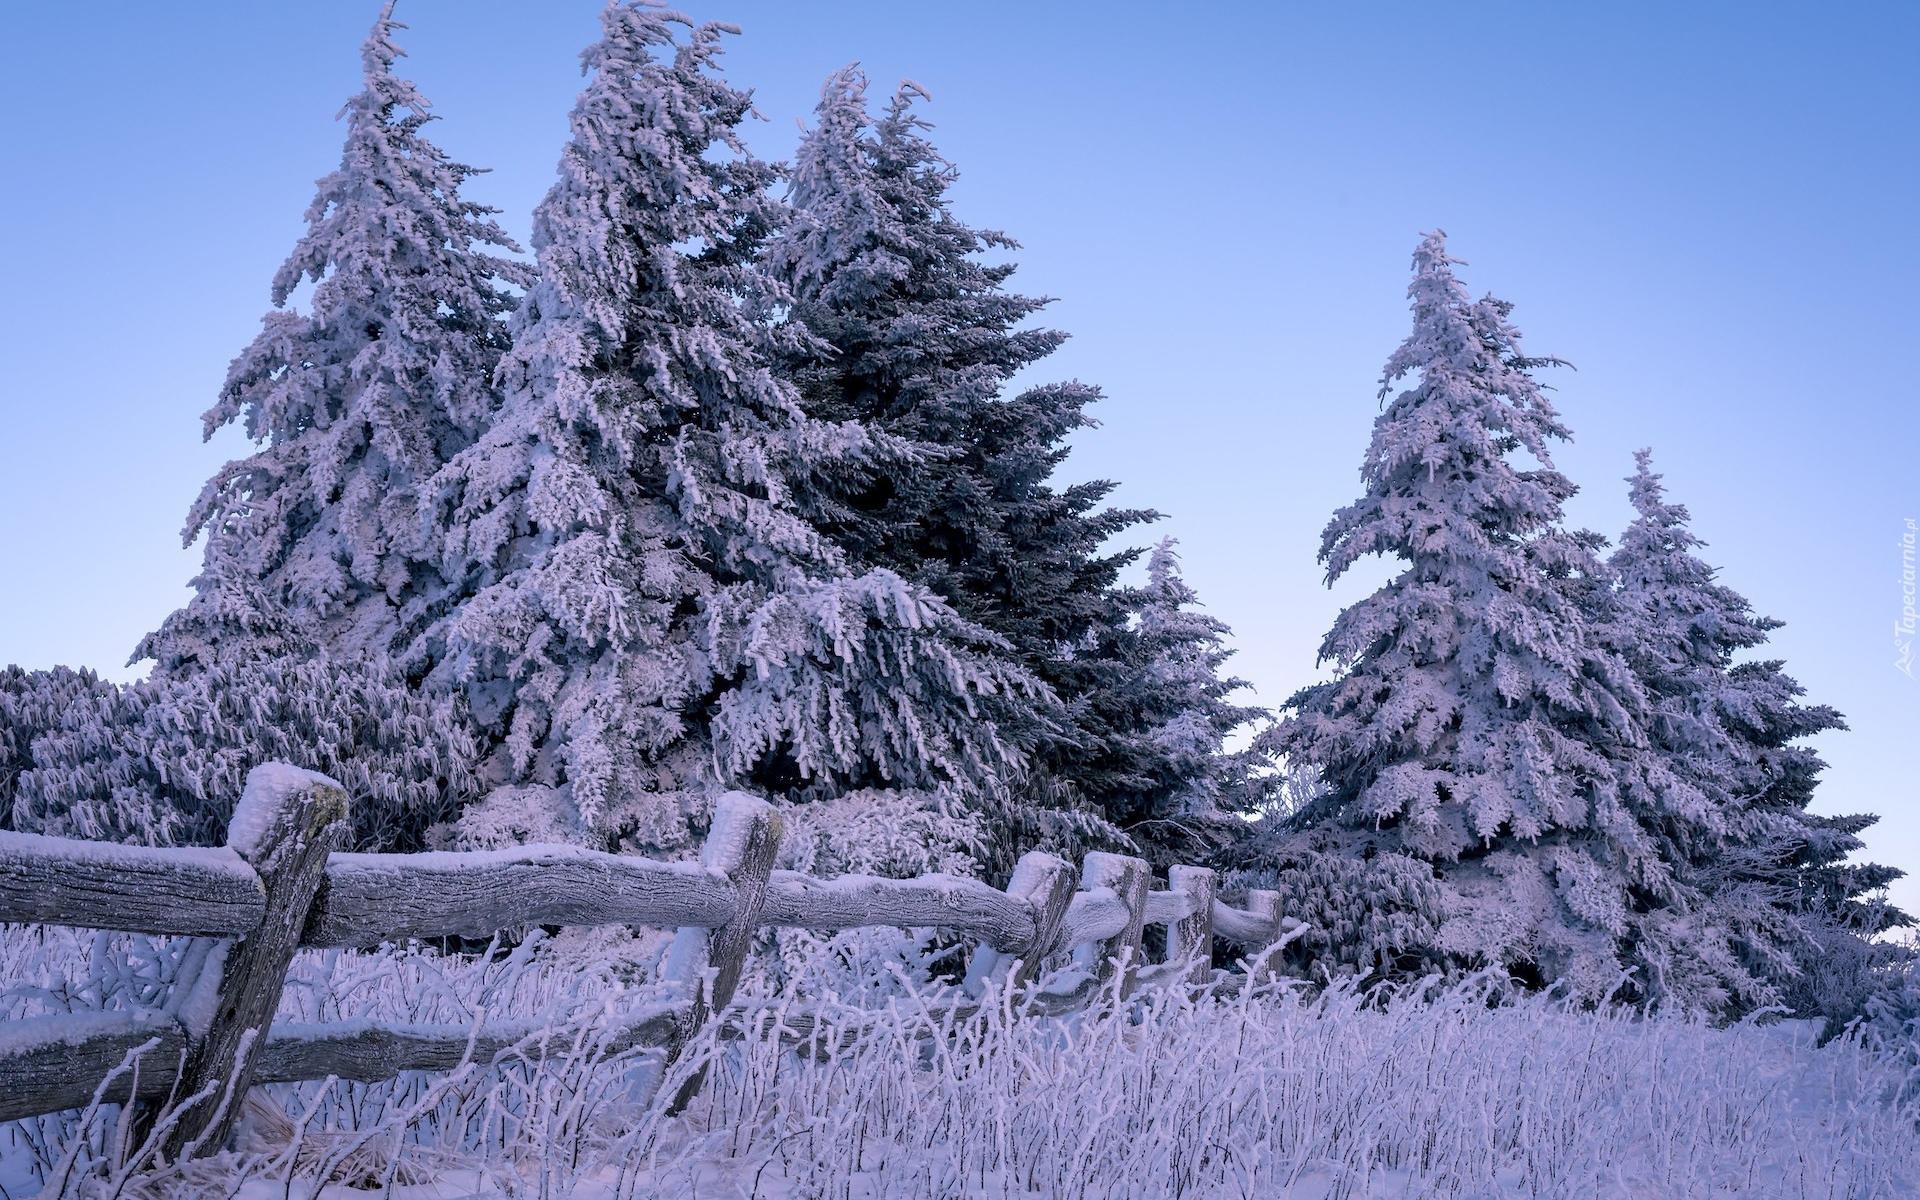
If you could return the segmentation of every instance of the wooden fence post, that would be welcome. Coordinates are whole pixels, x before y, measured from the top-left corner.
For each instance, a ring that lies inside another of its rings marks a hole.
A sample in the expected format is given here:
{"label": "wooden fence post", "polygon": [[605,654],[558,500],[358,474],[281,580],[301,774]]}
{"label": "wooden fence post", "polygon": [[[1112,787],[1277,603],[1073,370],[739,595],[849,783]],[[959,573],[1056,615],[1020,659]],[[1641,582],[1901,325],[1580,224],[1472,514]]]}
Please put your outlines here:
{"label": "wooden fence post", "polygon": [[[1033,945],[1022,955],[1019,968],[1010,981],[1013,988],[1022,989],[1039,976],[1047,957],[1058,951],[1068,909],[1078,885],[1070,864],[1053,855],[1030,851],[1017,865],[1014,880],[1022,889],[1020,895],[1035,908],[1036,932]],[[1026,879],[1021,878],[1021,869],[1027,869]]]}
{"label": "wooden fence post", "polygon": [[983,944],[975,952],[962,988],[976,998],[983,995],[988,981],[1004,979],[1016,958],[1020,966],[1009,983],[1014,990],[1024,988],[1037,976],[1046,957],[1058,950],[1067,912],[1078,883],[1071,865],[1057,856],[1039,851],[1029,851],[1018,860],[1005,894],[1026,903],[1034,914],[1035,930],[1031,944],[1017,952],[1000,951]]}
{"label": "wooden fence post", "polygon": [[330,853],[346,832],[348,800],[345,790],[328,776],[273,762],[253,768],[228,827],[227,845],[259,875],[266,896],[262,924],[236,939],[213,947],[178,1011],[190,1045],[175,1095],[185,1099],[211,1084],[215,1093],[186,1112],[167,1138],[163,1153],[169,1159],[221,1151],[240,1111]]}
{"label": "wooden fence post", "polygon": [[[782,816],[765,801],[742,792],[727,792],[716,802],[714,818],[701,854],[702,865],[727,876],[735,891],[734,911],[726,924],[714,930],[691,926],[678,929],[665,971],[666,979],[692,987],[694,994],[684,1033],[687,1039],[700,1028],[710,1013],[725,1009],[737,988],[758,925],[783,830]],[[704,1064],[678,1091],[669,1112],[679,1114],[702,1087],[707,1070]]]}
{"label": "wooden fence post", "polygon": [[1128,923],[1120,933],[1096,946],[1094,967],[1102,984],[1110,981],[1117,969],[1125,970],[1117,993],[1122,1000],[1131,994],[1138,973],[1151,869],[1145,861],[1135,857],[1097,851],[1088,853],[1083,860],[1082,887],[1088,890],[1100,887],[1112,888],[1128,911]]}
{"label": "wooden fence post", "polygon": [[1212,972],[1213,929],[1212,910],[1216,888],[1216,873],[1209,869],[1175,864],[1168,869],[1170,890],[1188,896],[1193,906],[1192,914],[1171,924],[1168,930],[1167,959],[1173,963],[1192,961],[1192,966],[1186,977],[1189,984],[1200,985],[1209,982]]}

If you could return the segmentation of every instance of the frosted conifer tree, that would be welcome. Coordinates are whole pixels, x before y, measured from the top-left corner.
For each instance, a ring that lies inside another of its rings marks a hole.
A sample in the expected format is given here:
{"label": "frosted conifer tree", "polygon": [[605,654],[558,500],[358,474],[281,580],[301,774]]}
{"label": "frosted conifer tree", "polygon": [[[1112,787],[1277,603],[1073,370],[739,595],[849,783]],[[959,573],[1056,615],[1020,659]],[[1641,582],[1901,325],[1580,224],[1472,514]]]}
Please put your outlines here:
{"label": "frosted conifer tree", "polygon": [[1006,290],[1013,265],[983,265],[980,252],[1016,248],[1004,234],[971,228],[953,216],[946,196],[956,173],[923,135],[928,126],[912,110],[923,90],[903,83],[878,121],[868,112],[865,76],[850,66],[825,82],[814,128],[803,136],[792,179],[793,222],[772,253],[794,299],[794,313],[826,347],[800,342],[787,362],[806,410],[820,420],[858,422],[918,451],[826,460],[798,481],[806,512],[858,564],[888,568],[939,593],[962,615],[1008,639],[1015,661],[1048,682],[1066,705],[1066,721],[1041,733],[1026,801],[1003,815],[1006,848],[1046,841],[1063,848],[1092,839],[1125,840],[1111,822],[1128,818],[1146,779],[1180,774],[1170,747],[1153,763],[1127,723],[1125,691],[1138,685],[1125,658],[1130,596],[1115,586],[1117,572],[1139,552],[1100,553],[1107,539],[1156,514],[1097,507],[1114,485],[1100,480],[1056,489],[1048,482],[1067,454],[1066,437],[1093,423],[1084,410],[1098,399],[1097,389],[1078,383],[1045,385],[1002,399],[1003,387],[1016,372],[1050,355],[1066,338],[1057,330],[1016,328],[1047,303]]}
{"label": "frosted conifer tree", "polygon": [[[883,448],[857,426],[809,419],[768,363],[803,335],[773,319],[785,296],[762,272],[758,257],[785,214],[766,190],[775,172],[746,152],[735,132],[751,101],[713,71],[724,26],[702,25],[644,3],[613,2],[602,12],[603,38],[582,55],[590,80],[574,108],[558,181],[534,215],[540,279],[516,318],[514,348],[500,371],[508,393],[494,428],[442,472],[443,573],[464,584],[468,598],[416,647],[501,738],[492,771],[504,786],[462,820],[470,842],[557,835],[668,852],[687,843],[714,788],[747,782],[776,795],[877,785],[992,792],[1017,776],[1020,760],[992,720],[1029,681],[967,649],[974,632],[936,597],[883,570],[854,576],[794,505],[792,479]],[[693,30],[676,43],[673,23]]]}
{"label": "frosted conifer tree", "polygon": [[1266,710],[1229,703],[1228,697],[1247,683],[1221,672],[1233,652],[1225,644],[1232,631],[1220,620],[1194,610],[1199,597],[1182,576],[1173,538],[1161,539],[1148,558],[1148,582],[1135,596],[1136,619],[1119,642],[1122,685],[1099,695],[1118,759],[1131,765],[1131,777],[1113,792],[1106,808],[1158,865],[1207,860],[1245,831],[1236,816],[1259,809],[1271,785],[1265,754],[1253,748],[1228,753],[1224,742],[1236,731],[1267,718]]}
{"label": "frosted conifer tree", "polygon": [[[1362,471],[1367,492],[1328,524],[1320,551],[1331,583],[1367,554],[1397,558],[1406,566],[1388,585],[1343,611],[1321,646],[1337,677],[1297,693],[1264,745],[1289,764],[1317,771],[1323,794],[1296,814],[1276,858],[1299,917],[1350,940],[1327,951],[1363,973],[1485,963],[1546,980],[1566,979],[1591,998],[1615,986],[1635,907],[1672,893],[1657,847],[1621,798],[1615,760],[1637,753],[1640,698],[1627,668],[1593,636],[1580,599],[1606,578],[1591,535],[1563,531],[1561,506],[1575,488],[1551,466],[1550,443],[1569,436],[1530,371],[1543,362],[1522,356],[1505,301],[1471,300],[1454,275],[1442,234],[1433,234],[1414,253],[1413,332],[1386,364],[1381,396],[1410,379],[1379,416]],[[1524,451],[1538,466],[1513,461]]]}
{"label": "frosted conifer tree", "polygon": [[[396,22],[389,2],[363,46],[364,89],[346,103],[347,135],[340,168],[320,181],[303,237],[275,277],[265,329],[233,362],[217,403],[203,417],[206,436],[237,419],[264,448],[223,468],[207,485],[186,520],[186,539],[206,534],[205,564],[193,600],[139,645],[134,658],[154,657],[163,676],[185,673],[220,662],[252,662],[325,651],[336,656],[386,653],[445,600],[445,588],[424,553],[426,481],[487,427],[497,402],[491,375],[507,340],[502,318],[514,301],[499,285],[530,283],[528,270],[476,247],[516,248],[483,207],[459,194],[476,169],[452,161],[422,133],[434,116],[412,84],[394,74]],[[288,307],[304,280],[314,285],[306,313]]]}
{"label": "frosted conifer tree", "polygon": [[[353,789],[357,844],[367,849],[418,850],[474,790],[478,751],[459,697],[423,693],[386,657],[410,625],[421,625],[447,597],[425,548],[423,485],[488,424],[496,402],[490,376],[506,341],[503,317],[513,302],[500,285],[530,283],[528,271],[475,247],[513,247],[482,207],[458,195],[474,169],[453,162],[422,136],[429,108],[410,83],[393,75],[398,27],[388,5],[362,48],[366,87],[346,103],[347,137],[340,168],[320,181],[304,237],[276,276],[262,334],[233,362],[205,432],[239,419],[263,448],[217,473],[190,512],[185,536],[208,538],[194,598],[139,645],[133,657],[157,660],[151,677],[123,688],[73,671],[16,672],[9,678],[4,801],[13,827],[68,836],[139,842],[217,842],[249,768],[273,758],[327,771]],[[303,280],[315,285],[305,314],[288,307]]]}
{"label": "frosted conifer tree", "polygon": [[1663,853],[1698,896],[1691,911],[1649,937],[1649,973],[1677,989],[1712,965],[1736,1009],[1775,1002],[1782,990],[1805,1009],[1821,1009],[1822,978],[1846,943],[1907,921],[1903,914],[1864,899],[1902,874],[1886,866],[1845,864],[1875,816],[1823,816],[1807,811],[1823,762],[1800,740],[1845,725],[1834,709],[1800,703],[1803,689],[1772,660],[1735,661],[1737,656],[1762,646],[1780,622],[1754,615],[1747,600],[1716,580],[1716,570],[1700,559],[1685,507],[1668,503],[1649,451],[1641,450],[1628,483],[1637,515],[1609,562],[1618,579],[1614,636],[1639,677],[1650,700],[1648,730],[1660,769],[1650,784],[1666,794],[1692,794],[1694,802],[1659,804],[1666,821],[1653,825],[1667,843]]}

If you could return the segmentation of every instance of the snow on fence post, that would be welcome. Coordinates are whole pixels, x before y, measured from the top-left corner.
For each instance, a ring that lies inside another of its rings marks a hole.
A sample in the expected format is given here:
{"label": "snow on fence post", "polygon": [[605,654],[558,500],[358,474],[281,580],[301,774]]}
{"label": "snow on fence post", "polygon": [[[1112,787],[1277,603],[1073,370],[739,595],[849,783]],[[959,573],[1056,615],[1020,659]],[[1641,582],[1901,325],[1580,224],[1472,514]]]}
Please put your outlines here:
{"label": "snow on fence post", "polygon": [[[782,833],[783,820],[768,802],[738,791],[724,793],[716,803],[714,818],[701,854],[702,866],[726,876],[735,890],[734,909],[727,923],[716,929],[686,925],[678,929],[664,972],[666,979],[692,990],[682,1043],[696,1032],[711,1013],[725,1008],[736,989],[759,922]],[[705,1066],[683,1083],[669,1111],[679,1113],[704,1084]]]}
{"label": "snow on fence post", "polygon": [[264,916],[257,927],[209,953],[198,983],[191,986],[178,1014],[188,1033],[189,1046],[175,1095],[189,1098],[211,1084],[212,1096],[190,1107],[167,1138],[164,1153],[168,1159],[220,1152],[239,1114],[329,855],[346,832],[347,794],[338,783],[324,775],[273,762],[253,768],[229,825],[227,845],[259,875],[265,894]]}
{"label": "snow on fence post", "polygon": [[971,960],[963,989],[976,998],[984,994],[988,982],[1005,980],[1016,959],[1019,965],[1010,982],[1013,989],[1023,988],[1036,977],[1045,958],[1060,948],[1068,908],[1078,885],[1071,865],[1057,856],[1039,851],[1029,851],[1019,859],[1005,892],[1009,897],[1024,902],[1034,913],[1034,934],[1028,946],[1001,950],[982,943]]}
{"label": "snow on fence post", "polygon": [[1189,915],[1173,922],[1168,928],[1167,961],[1171,963],[1193,962],[1185,978],[1192,984],[1205,984],[1211,978],[1213,939],[1213,907],[1217,878],[1211,869],[1181,865],[1168,867],[1169,891],[1186,895],[1192,907]]}
{"label": "snow on fence post", "polygon": [[1105,940],[1094,944],[1092,964],[1102,985],[1111,980],[1116,970],[1124,971],[1118,992],[1122,1000],[1132,993],[1138,972],[1151,870],[1145,861],[1136,857],[1096,851],[1088,853],[1083,860],[1082,887],[1089,892],[1097,888],[1110,888],[1125,906],[1128,920],[1120,932]]}

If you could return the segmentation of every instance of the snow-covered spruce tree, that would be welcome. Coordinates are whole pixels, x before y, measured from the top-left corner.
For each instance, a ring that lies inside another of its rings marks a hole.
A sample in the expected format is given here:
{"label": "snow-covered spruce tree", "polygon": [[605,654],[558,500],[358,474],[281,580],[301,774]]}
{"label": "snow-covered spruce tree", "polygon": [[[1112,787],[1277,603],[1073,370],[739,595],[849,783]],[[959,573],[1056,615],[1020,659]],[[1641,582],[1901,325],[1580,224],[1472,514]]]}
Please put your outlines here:
{"label": "snow-covered spruce tree", "polygon": [[1032,756],[1033,776],[1021,801],[1000,814],[995,843],[1011,851],[1041,842],[1068,850],[1092,840],[1124,841],[1114,824],[1139,818],[1140,796],[1173,778],[1198,779],[1184,749],[1141,741],[1127,693],[1141,688],[1127,633],[1135,596],[1114,586],[1118,571],[1139,552],[1100,553],[1103,542],[1156,513],[1098,507],[1113,485],[1099,480],[1056,490],[1049,481],[1067,454],[1066,437],[1093,422],[1086,413],[1099,391],[1079,383],[1047,384],[1004,399],[1001,393],[1013,374],[1054,352],[1065,334],[1017,326],[1047,303],[1005,289],[1014,266],[980,263],[981,252],[1016,247],[1004,234],[972,228],[953,217],[946,195],[956,174],[923,135],[928,126],[911,110],[920,88],[904,83],[877,122],[868,114],[865,76],[850,66],[827,79],[814,128],[803,137],[792,179],[793,220],[772,255],[793,297],[793,312],[819,341],[795,343],[786,364],[808,413],[818,420],[856,422],[913,450],[825,460],[799,480],[799,498],[811,519],[859,565],[886,568],[936,591],[961,614],[1007,639],[1014,661],[1048,682],[1066,706],[1065,720],[1041,734]]}
{"label": "snow-covered spruce tree", "polygon": [[1116,760],[1130,765],[1130,778],[1109,790],[1105,813],[1125,827],[1155,866],[1208,861],[1246,832],[1240,816],[1260,808],[1273,784],[1266,755],[1253,747],[1227,752],[1225,740],[1242,727],[1267,719],[1266,710],[1232,704],[1227,697],[1247,684],[1221,672],[1233,652],[1225,644],[1232,631],[1221,621],[1193,609],[1199,598],[1182,576],[1173,538],[1161,539],[1148,558],[1148,583],[1136,593],[1134,621],[1116,642],[1117,686],[1096,696]]}
{"label": "snow-covered spruce tree", "polygon": [[1649,937],[1650,971],[1668,979],[1698,974],[1703,937],[1720,940],[1752,978],[1735,1003],[1746,1008],[1784,996],[1807,1014],[1850,1019],[1864,1001],[1859,980],[1839,981],[1848,968],[1879,959],[1864,940],[1908,918],[1871,897],[1903,873],[1889,867],[1843,861],[1862,844],[1855,835],[1878,819],[1869,815],[1823,816],[1807,810],[1824,763],[1801,740],[1845,725],[1834,709],[1800,703],[1803,690],[1775,660],[1734,661],[1763,645],[1780,622],[1754,615],[1746,598],[1715,580],[1717,572],[1694,553],[1702,543],[1690,530],[1687,509],[1667,502],[1649,451],[1641,450],[1628,483],[1636,517],[1608,562],[1618,579],[1612,636],[1640,679],[1649,701],[1648,733],[1669,792],[1693,791],[1700,803],[1663,805],[1665,821],[1653,825],[1676,872],[1699,896],[1690,912],[1670,915],[1686,938],[1670,948],[1667,937]]}
{"label": "snow-covered spruce tree", "polygon": [[[1032,681],[968,648],[980,635],[933,595],[885,570],[856,575],[793,505],[792,479],[877,448],[861,427],[809,418],[768,364],[803,334],[775,319],[785,298],[759,260],[784,211],[766,191],[776,172],[747,153],[735,133],[751,102],[712,69],[724,28],[624,0],[603,10],[603,38],[582,55],[591,78],[574,108],[558,181],[534,214],[540,278],[515,319],[513,349],[500,370],[507,396],[494,427],[439,478],[443,574],[462,583],[466,599],[415,646],[442,682],[462,689],[498,740],[491,772],[503,786],[461,821],[469,843],[558,836],[669,853],[690,844],[715,789],[744,782],[775,796],[830,796],[842,790],[883,785],[989,794],[1017,779],[1020,758],[998,725],[1026,704]],[[671,25],[693,29],[678,43]]]}
{"label": "snow-covered spruce tree", "polygon": [[[497,403],[490,376],[507,340],[503,317],[513,304],[501,285],[530,283],[530,272],[476,247],[514,247],[481,206],[458,195],[473,169],[453,162],[421,135],[431,114],[411,84],[393,75],[395,22],[388,4],[364,45],[365,89],[346,103],[347,138],[340,168],[320,181],[305,235],[276,276],[262,334],[233,362],[217,403],[203,416],[207,435],[239,418],[263,448],[217,473],[190,512],[185,537],[207,536],[195,596],[134,650],[156,664],[149,679],[122,689],[94,681],[14,751],[22,765],[9,808],[18,827],[85,837],[158,842],[217,840],[249,767],[273,757],[324,770],[354,787],[357,842],[368,849],[413,849],[473,791],[475,750],[461,698],[422,694],[386,657],[408,628],[420,626],[446,597],[425,547],[423,485],[486,426]],[[307,313],[287,307],[304,280],[314,285]],[[40,691],[61,690],[51,674]]]}
{"label": "snow-covered spruce tree", "polygon": [[1593,536],[1563,530],[1561,506],[1574,486],[1551,466],[1549,442],[1569,437],[1530,371],[1542,363],[1522,356],[1505,301],[1471,300],[1453,273],[1442,234],[1424,239],[1414,255],[1413,332],[1386,364],[1381,397],[1403,378],[1413,383],[1385,404],[1362,469],[1367,493],[1335,515],[1322,537],[1330,584],[1367,554],[1397,557],[1406,567],[1389,584],[1342,612],[1320,650],[1337,677],[1297,693],[1262,744],[1288,764],[1316,771],[1323,789],[1264,850],[1264,868],[1302,919],[1320,928],[1326,940],[1312,951],[1363,974],[1492,965],[1538,981],[1565,980],[1591,998],[1612,990],[1626,964],[1637,912],[1669,902],[1673,887],[1655,845],[1620,795],[1619,763],[1639,753],[1636,715],[1645,704],[1624,664],[1593,636],[1582,603],[1606,579]]}
{"label": "snow-covered spruce tree", "polygon": [[[180,676],[219,662],[258,662],[292,655],[386,653],[434,612],[447,591],[423,549],[428,479],[486,428],[498,401],[491,376],[507,341],[503,317],[514,303],[501,284],[528,285],[528,269],[477,247],[516,249],[486,207],[460,197],[460,188],[477,169],[453,162],[422,133],[433,115],[412,84],[394,75],[396,22],[388,3],[363,46],[364,89],[346,103],[347,135],[340,168],[319,181],[304,235],[272,281],[272,310],[260,335],[233,362],[217,403],[203,416],[206,436],[239,419],[262,449],[223,468],[206,486],[187,518],[186,540],[206,534],[205,562],[193,599],[140,644],[134,658],[154,658],[160,677]],[[287,307],[304,280],[314,285],[306,313]]]}

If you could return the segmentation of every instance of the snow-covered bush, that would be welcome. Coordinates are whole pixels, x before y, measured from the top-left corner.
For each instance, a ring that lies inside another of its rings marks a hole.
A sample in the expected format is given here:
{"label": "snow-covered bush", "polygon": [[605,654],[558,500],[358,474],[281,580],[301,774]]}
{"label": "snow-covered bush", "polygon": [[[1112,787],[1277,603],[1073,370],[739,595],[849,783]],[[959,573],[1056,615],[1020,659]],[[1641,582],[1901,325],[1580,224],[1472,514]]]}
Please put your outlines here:
{"label": "snow-covered bush", "polygon": [[1864,938],[1858,930],[1817,920],[1802,922],[1809,943],[1798,952],[1806,967],[1783,982],[1781,1003],[1799,1014],[1823,1022],[1826,1037],[1836,1036],[1853,1029],[1887,1053],[1905,1057],[1920,1069],[1920,939],[1910,930],[1894,935]]}
{"label": "snow-covered bush", "polygon": [[[987,854],[988,824],[980,813],[950,795],[933,792],[864,790],[833,799],[781,806],[784,830],[776,867],[828,878],[848,873],[905,879],[935,873],[974,877]],[[862,998],[868,1002],[905,995],[940,978],[957,978],[964,966],[965,943],[927,929],[862,928],[828,934],[796,929],[763,930],[742,986],[763,995]]]}
{"label": "snow-covered bush", "polygon": [[1911,937],[1899,948],[1900,954],[1896,962],[1884,967],[1859,1006],[1860,1016],[1859,1035],[1862,1041],[1907,1070],[1903,1094],[1904,1098],[1920,1100],[1920,945]]}
{"label": "snow-covered bush", "polygon": [[34,767],[33,741],[81,720],[113,722],[122,719],[121,688],[90,670],[58,666],[46,671],[30,671],[11,664],[0,672],[0,828],[34,831],[32,817],[23,825],[17,812],[20,778]]}
{"label": "snow-covered bush", "polygon": [[14,747],[0,771],[0,798],[9,799],[8,822],[16,830],[68,837],[154,844],[218,844],[252,766],[280,760],[328,774],[345,784],[351,796],[354,847],[372,850],[422,849],[430,827],[449,821],[476,789],[479,748],[458,697],[428,695],[413,687],[388,660],[319,658],[223,662],[178,679],[152,678],[122,687],[66,670],[9,673],[0,687],[0,726],[16,744],[30,733],[24,756]]}
{"label": "snow-covered bush", "polygon": [[828,800],[781,806],[784,828],[777,867],[825,877],[859,874],[903,879],[930,873],[971,875],[984,852],[985,828],[978,814],[940,793],[867,789]]}
{"label": "snow-covered bush", "polygon": [[1320,981],[1351,974],[1369,982],[1421,974],[1439,964],[1422,955],[1422,948],[1434,946],[1442,918],[1444,897],[1432,865],[1407,854],[1388,852],[1367,856],[1346,852],[1342,838],[1319,831],[1297,832],[1269,827],[1252,841],[1253,850],[1241,853],[1255,864],[1228,872],[1228,886],[1271,890],[1280,893],[1283,912],[1310,927],[1275,960],[1275,966]]}

